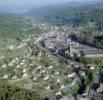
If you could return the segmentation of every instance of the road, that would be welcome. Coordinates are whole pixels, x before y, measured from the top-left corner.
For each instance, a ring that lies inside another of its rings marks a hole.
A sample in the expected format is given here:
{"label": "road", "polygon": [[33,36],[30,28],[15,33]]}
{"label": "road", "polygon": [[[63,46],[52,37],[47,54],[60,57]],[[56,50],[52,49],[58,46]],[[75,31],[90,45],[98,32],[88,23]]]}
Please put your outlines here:
{"label": "road", "polygon": [[[55,55],[53,55],[51,51],[42,46],[41,41],[42,41],[46,40],[42,37],[40,37],[39,39],[38,37],[36,44],[38,48],[42,51],[44,51],[50,54],[50,55],[55,57],[59,60],[65,61],[64,62],[64,64],[66,60],[69,64],[71,63],[76,64],[79,64],[76,62],[72,62],[74,61],[68,60],[68,59],[57,54]],[[58,89],[58,90],[62,90],[68,88],[70,88],[78,84],[77,83],[77,82],[79,78],[78,75],[73,81],[72,83],[67,85],[62,89]],[[46,37],[45,36],[45,38],[46,38]],[[48,38],[48,37],[47,36],[47,38]]]}

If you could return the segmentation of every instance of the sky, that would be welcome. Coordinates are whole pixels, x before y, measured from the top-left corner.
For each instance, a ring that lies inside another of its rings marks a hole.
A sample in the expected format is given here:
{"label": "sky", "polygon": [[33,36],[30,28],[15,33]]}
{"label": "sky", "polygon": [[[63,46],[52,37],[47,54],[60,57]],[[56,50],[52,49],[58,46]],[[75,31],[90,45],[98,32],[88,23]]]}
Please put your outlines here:
{"label": "sky", "polygon": [[32,4],[39,5],[42,4],[40,5],[48,4],[52,4],[65,2],[74,1],[92,1],[90,0],[0,0],[0,5],[10,5],[23,4]]}

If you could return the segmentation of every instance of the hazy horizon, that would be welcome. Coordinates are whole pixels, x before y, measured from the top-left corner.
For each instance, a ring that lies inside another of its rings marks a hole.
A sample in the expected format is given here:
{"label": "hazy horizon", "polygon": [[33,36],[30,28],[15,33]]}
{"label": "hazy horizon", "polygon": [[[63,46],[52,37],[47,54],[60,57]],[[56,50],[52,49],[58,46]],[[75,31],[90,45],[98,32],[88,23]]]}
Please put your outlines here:
{"label": "hazy horizon", "polygon": [[21,12],[19,13],[26,12],[28,10],[35,8],[37,8],[48,5],[57,4],[64,3],[69,2],[67,3],[72,2],[82,2],[87,1],[85,2],[93,1],[95,0],[0,0],[0,12],[19,12],[17,13]]}
{"label": "hazy horizon", "polygon": [[78,2],[91,1],[95,1],[93,0],[0,0],[0,5],[15,5],[26,4],[26,5],[28,4],[41,5],[47,4],[45,5],[51,4],[55,4],[69,2]]}

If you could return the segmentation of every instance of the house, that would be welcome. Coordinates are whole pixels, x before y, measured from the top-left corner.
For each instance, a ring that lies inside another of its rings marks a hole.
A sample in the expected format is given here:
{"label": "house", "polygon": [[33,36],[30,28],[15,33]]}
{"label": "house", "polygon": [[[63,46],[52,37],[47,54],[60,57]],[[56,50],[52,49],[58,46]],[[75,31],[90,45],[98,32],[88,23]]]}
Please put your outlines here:
{"label": "house", "polygon": [[100,83],[100,85],[98,89],[97,90],[98,94],[99,93],[103,92],[103,83]]}
{"label": "house", "polygon": [[62,89],[66,87],[62,84],[60,88]]}
{"label": "house", "polygon": [[61,91],[58,92],[54,94],[56,94],[56,100],[62,100],[62,98],[63,96]]}
{"label": "house", "polygon": [[49,78],[49,76],[47,76],[43,79],[46,80],[50,79]]}
{"label": "house", "polygon": [[22,77],[27,77],[29,75],[26,73],[22,75],[24,76]]}
{"label": "house", "polygon": [[3,79],[7,79],[8,77],[7,73],[6,75],[3,76]]}
{"label": "house", "polygon": [[17,77],[16,75],[12,77],[13,80],[18,78]]}
{"label": "house", "polygon": [[76,74],[74,72],[72,73],[67,75],[68,78],[74,78]]}
{"label": "house", "polygon": [[63,96],[61,100],[74,100],[76,99],[72,96]]}
{"label": "house", "polygon": [[1,66],[3,67],[1,68],[6,68],[8,66],[5,64]]}

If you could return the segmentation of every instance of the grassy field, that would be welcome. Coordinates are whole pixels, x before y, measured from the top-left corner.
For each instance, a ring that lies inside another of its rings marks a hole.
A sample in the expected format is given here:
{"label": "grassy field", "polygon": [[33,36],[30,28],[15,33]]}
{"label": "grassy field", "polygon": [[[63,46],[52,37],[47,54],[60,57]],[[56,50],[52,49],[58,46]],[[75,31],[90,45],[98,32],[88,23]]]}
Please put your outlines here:
{"label": "grassy field", "polygon": [[92,64],[103,65],[103,57],[95,57],[91,58],[85,58],[87,62]]}
{"label": "grassy field", "polygon": [[4,60],[8,60],[10,58],[12,59],[17,56],[21,56],[25,55],[25,54],[27,50],[28,49],[24,47],[24,48],[13,50],[11,51],[7,48],[10,46],[14,46],[18,45],[23,41],[21,40],[28,39],[29,36],[32,35],[37,35],[45,32],[47,31],[36,26],[35,27],[32,25],[32,21],[28,18],[25,16],[18,15],[6,14],[0,14],[0,65],[1,65],[6,61]]}

